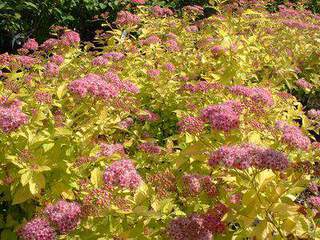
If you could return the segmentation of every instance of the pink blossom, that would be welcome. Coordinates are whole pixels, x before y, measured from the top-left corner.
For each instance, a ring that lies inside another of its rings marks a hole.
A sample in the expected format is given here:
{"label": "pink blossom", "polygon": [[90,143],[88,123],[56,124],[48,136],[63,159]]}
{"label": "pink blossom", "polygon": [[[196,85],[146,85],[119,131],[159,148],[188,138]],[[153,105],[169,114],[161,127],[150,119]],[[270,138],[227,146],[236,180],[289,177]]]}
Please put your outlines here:
{"label": "pink blossom", "polygon": [[9,65],[9,64],[13,59],[13,57],[7,53],[2,53],[4,54],[0,54],[0,66],[5,66]]}
{"label": "pink blossom", "polygon": [[127,129],[131,126],[133,125],[134,121],[132,118],[129,118],[122,120],[119,124],[120,127],[126,129]]}
{"label": "pink blossom", "polygon": [[110,60],[116,61],[120,61],[124,59],[125,57],[125,55],[123,53],[119,52],[110,52],[102,55],[104,56],[104,57]]}
{"label": "pink blossom", "polygon": [[197,26],[195,25],[190,25],[192,26],[187,26],[186,29],[187,32],[198,32],[199,30]]}
{"label": "pink blossom", "polygon": [[307,114],[310,119],[320,119],[320,110],[312,109],[308,111]]}
{"label": "pink blossom", "polygon": [[119,94],[119,91],[117,87],[116,87],[112,84],[106,82],[101,76],[94,74],[89,74],[84,77],[73,81],[70,83],[68,87],[71,92],[77,95],[82,98],[87,96],[88,95],[94,96],[95,97],[102,98],[106,100],[115,97]]}
{"label": "pink blossom", "polygon": [[184,118],[176,124],[179,126],[179,130],[182,132],[188,132],[192,134],[201,133],[204,128],[204,122],[199,118],[190,116]]}
{"label": "pink blossom", "polygon": [[45,65],[45,69],[44,73],[46,76],[53,77],[57,77],[59,74],[60,70],[58,65],[54,63],[50,62],[49,62]]}
{"label": "pink blossom", "polygon": [[156,35],[152,35],[148,37],[147,38],[140,41],[140,44],[143,45],[149,45],[154,44],[161,43],[161,39]]}
{"label": "pink blossom", "polygon": [[60,234],[61,233],[67,233],[75,229],[79,223],[80,222],[81,212],[81,207],[78,203],[74,202],[68,202],[64,200],[61,200],[57,202],[58,203],[48,205],[45,209],[44,212],[47,216],[51,223],[56,227]]}
{"label": "pink blossom", "polygon": [[311,196],[313,197],[309,197],[308,200],[307,200],[310,205],[315,208],[320,209],[320,196]]}
{"label": "pink blossom", "polygon": [[121,155],[125,155],[125,151],[123,145],[121,144],[111,144],[101,143],[100,145],[100,149],[101,149],[99,154],[97,155],[102,156],[108,157],[111,156],[115,153],[119,153]]}
{"label": "pink blossom", "polygon": [[177,69],[176,68],[175,65],[171,63],[167,63],[163,65],[165,66],[164,67],[168,70],[166,71],[173,72]]}
{"label": "pink blossom", "polygon": [[300,78],[302,79],[298,79],[295,83],[299,88],[306,89],[312,89],[313,87],[313,85],[305,80],[306,79]]}
{"label": "pink blossom", "polygon": [[177,52],[181,50],[181,49],[179,45],[175,39],[170,39],[166,41],[165,44],[167,48],[168,51],[173,52]]}
{"label": "pink blossom", "polygon": [[240,122],[241,105],[239,102],[233,101],[227,101],[227,102],[220,104],[213,105],[209,106],[203,110],[202,109],[202,114],[201,116],[203,120],[211,124],[211,127],[216,130],[221,130],[227,132],[233,129],[235,129],[239,128]]}
{"label": "pink blossom", "polygon": [[26,114],[24,114],[21,110],[21,102],[17,100],[13,100],[15,101],[9,102],[5,101],[1,103],[0,104],[0,128],[3,132],[8,133],[9,133],[17,129],[28,122],[28,118]]}
{"label": "pink blossom", "polygon": [[210,196],[215,196],[217,192],[216,188],[213,183],[210,176],[205,176],[194,174],[188,174],[183,177],[183,179],[184,187],[189,195],[194,196],[200,194],[200,192],[205,192]]}
{"label": "pink blossom", "polygon": [[214,45],[216,46],[211,47],[211,51],[213,55],[217,57],[221,55],[225,52],[225,50],[222,46],[218,45]]}
{"label": "pink blossom", "polygon": [[64,57],[60,55],[54,54],[56,55],[51,56],[50,59],[51,62],[57,65],[61,65],[64,61]]}
{"label": "pink blossom", "polygon": [[95,57],[92,61],[92,65],[95,66],[103,66],[108,64],[109,62],[109,60],[103,56],[97,56],[99,57]]}
{"label": "pink blossom", "polygon": [[245,169],[253,166],[260,169],[270,169],[274,170],[279,171],[285,170],[288,166],[289,162],[286,156],[280,152],[268,148],[264,148],[251,144],[245,144],[243,145],[227,146],[223,146],[218,149],[211,154],[208,162],[210,166],[215,166],[219,164],[222,164],[228,167],[232,167],[240,169]]}
{"label": "pink blossom", "polygon": [[202,15],[204,12],[204,10],[202,6],[194,5],[193,6],[189,5],[187,6],[186,6],[183,8],[184,10],[185,11],[192,14],[197,14]]}
{"label": "pink blossom", "polygon": [[56,233],[54,229],[52,228],[47,220],[39,218],[34,218],[23,226],[23,228],[19,229],[18,234],[23,240],[55,240],[56,238]]}
{"label": "pink blossom", "polygon": [[61,43],[65,46],[69,46],[78,44],[80,41],[80,36],[77,32],[71,31],[66,31],[61,37]]}
{"label": "pink blossom", "polygon": [[60,41],[58,39],[50,38],[48,39],[40,45],[41,48],[48,51],[53,49],[54,47],[58,45]]}
{"label": "pink blossom", "polygon": [[229,199],[232,204],[238,204],[240,203],[242,198],[242,194],[238,193],[234,194],[233,193],[230,197],[230,199]]}
{"label": "pink blossom", "polygon": [[159,6],[155,6],[151,8],[151,10],[154,16],[157,17],[163,17],[170,16],[174,14],[172,10],[168,8],[162,8]]}
{"label": "pink blossom", "polygon": [[139,16],[133,14],[127,11],[121,11],[119,12],[118,12],[116,21],[115,22],[116,25],[123,26],[128,26],[126,25],[132,26],[136,25],[140,23],[140,19]]}
{"label": "pink blossom", "polygon": [[152,78],[154,78],[158,77],[161,73],[161,71],[157,69],[151,69],[147,71],[148,76]]}
{"label": "pink blossom", "polygon": [[39,46],[37,41],[35,39],[31,38],[32,39],[29,39],[24,43],[23,48],[30,50],[37,50]]}
{"label": "pink blossom", "polygon": [[37,63],[37,59],[29,56],[27,56],[21,55],[23,56],[18,56],[17,59],[20,63],[23,66],[29,68],[33,66],[33,65]]}
{"label": "pink blossom", "polygon": [[293,147],[295,147],[304,150],[308,150],[311,143],[310,138],[304,135],[304,134],[299,127],[287,124],[286,122],[281,121],[277,121],[276,124],[276,128],[282,132],[282,136],[281,141]]}
{"label": "pink blossom", "polygon": [[111,165],[106,168],[104,175],[104,180],[107,186],[117,186],[125,188],[134,189],[138,187],[142,182],[141,178],[137,172],[131,160],[125,159],[124,160],[120,160],[112,163]]}
{"label": "pink blossom", "polygon": [[147,142],[140,144],[139,147],[140,150],[146,153],[155,154],[160,154],[161,152],[161,148],[153,143]]}
{"label": "pink blossom", "polygon": [[50,104],[52,102],[52,98],[51,94],[44,92],[42,92],[38,91],[37,93],[36,91],[35,97],[36,101],[41,104]]}
{"label": "pink blossom", "polygon": [[145,112],[138,115],[138,118],[142,121],[147,121],[154,122],[159,120],[159,116],[157,114],[147,110]]}

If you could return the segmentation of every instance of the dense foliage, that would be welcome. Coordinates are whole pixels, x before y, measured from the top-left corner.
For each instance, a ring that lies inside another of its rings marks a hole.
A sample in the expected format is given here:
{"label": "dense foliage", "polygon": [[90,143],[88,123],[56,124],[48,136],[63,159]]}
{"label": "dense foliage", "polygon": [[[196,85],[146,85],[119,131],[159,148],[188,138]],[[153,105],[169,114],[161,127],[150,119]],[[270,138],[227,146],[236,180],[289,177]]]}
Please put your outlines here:
{"label": "dense foliage", "polygon": [[278,13],[268,13],[262,5],[249,3],[229,6],[218,14],[202,19],[203,8],[199,6],[186,6],[178,18],[170,8],[144,6],[142,0],[135,0],[137,5],[132,12],[119,11],[114,24],[118,27],[106,32],[100,30],[95,39],[96,48],[92,43],[81,43],[78,33],[64,28],[56,29],[57,36],[40,43],[30,38],[19,51],[18,55],[1,54],[0,111],[0,196],[1,212],[0,219],[1,239],[47,240],[58,239],[242,239],[320,239],[319,223],[320,209],[319,181],[320,171],[320,145],[314,137],[319,131],[320,110],[306,109],[290,92],[302,98],[315,96],[319,88],[319,41],[320,17],[306,10],[298,10],[290,6],[280,6]]}

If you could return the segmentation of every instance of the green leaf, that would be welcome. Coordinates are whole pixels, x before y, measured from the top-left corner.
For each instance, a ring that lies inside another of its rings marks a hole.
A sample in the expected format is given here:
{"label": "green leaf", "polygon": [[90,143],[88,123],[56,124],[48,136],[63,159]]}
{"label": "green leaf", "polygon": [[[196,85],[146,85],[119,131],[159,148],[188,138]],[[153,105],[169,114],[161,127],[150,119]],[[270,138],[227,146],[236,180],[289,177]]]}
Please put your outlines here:
{"label": "green leaf", "polygon": [[33,173],[32,177],[29,182],[29,186],[30,192],[34,195],[39,194],[42,188],[43,189],[45,186],[45,177],[40,173]]}
{"label": "green leaf", "polygon": [[18,189],[14,195],[12,203],[13,205],[22,203],[31,198],[32,198],[32,194],[30,192],[29,188],[25,187],[22,187],[18,188]]}
{"label": "green leaf", "polygon": [[91,171],[91,183],[97,188],[101,186],[102,186],[103,182],[103,172],[98,168],[96,168]]}
{"label": "green leaf", "polygon": [[29,171],[27,171],[21,175],[21,182],[22,186],[24,186],[28,184],[32,176],[32,172],[28,170]]}

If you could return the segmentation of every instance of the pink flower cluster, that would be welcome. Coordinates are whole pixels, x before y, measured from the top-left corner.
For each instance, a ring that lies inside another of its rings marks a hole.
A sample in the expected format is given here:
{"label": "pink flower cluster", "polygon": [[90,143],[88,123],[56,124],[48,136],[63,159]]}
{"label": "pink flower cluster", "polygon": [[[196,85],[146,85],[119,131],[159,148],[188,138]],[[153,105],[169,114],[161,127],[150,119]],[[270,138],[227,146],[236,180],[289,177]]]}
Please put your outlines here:
{"label": "pink flower cluster", "polygon": [[77,32],[71,31],[66,31],[61,37],[61,43],[65,46],[69,46],[78,44],[80,41],[80,36]]}
{"label": "pink flower cluster", "polygon": [[23,56],[18,56],[17,59],[20,64],[24,67],[30,68],[31,67],[38,62],[37,59],[29,56],[21,55]]}
{"label": "pink flower cluster", "polygon": [[60,70],[58,65],[54,63],[50,62],[48,62],[45,66],[44,74],[49,77],[57,77],[59,74]]}
{"label": "pink flower cluster", "polygon": [[122,120],[119,124],[120,127],[126,129],[128,129],[134,122],[135,121],[131,118],[127,118],[127,119]]}
{"label": "pink flower cluster", "polygon": [[48,93],[39,91],[35,93],[35,98],[38,103],[43,104],[50,104],[52,101],[52,97],[50,93]]}
{"label": "pink flower cluster", "polygon": [[19,228],[18,235],[24,240],[55,240],[56,238],[56,233],[54,229],[52,228],[47,220],[39,218],[34,218],[34,219],[25,224],[20,230]]}
{"label": "pink flower cluster", "polygon": [[168,39],[165,43],[166,46],[168,51],[171,52],[177,52],[181,50],[180,46],[179,45],[175,39]]}
{"label": "pink flower cluster", "polygon": [[200,118],[196,117],[189,116],[184,118],[176,124],[180,127],[179,128],[180,132],[187,132],[192,134],[201,133],[204,128],[204,123]]}
{"label": "pink flower cluster", "polygon": [[51,62],[57,65],[61,65],[64,61],[64,57],[60,55],[54,54],[56,55],[51,56],[50,59]]}
{"label": "pink flower cluster", "polygon": [[255,167],[261,169],[270,169],[274,170],[279,171],[285,170],[288,166],[289,162],[286,156],[282,153],[269,148],[264,148],[251,144],[243,144],[245,145],[222,146],[217,150],[211,153],[210,157],[208,162],[210,166],[215,166],[219,164],[222,164],[228,167],[232,167],[240,169],[245,169],[251,167]]}
{"label": "pink flower cluster", "polygon": [[3,132],[8,133],[9,133],[17,129],[22,125],[26,124],[28,122],[28,118],[26,114],[24,114],[21,110],[21,102],[17,100],[15,100],[11,102],[3,101],[0,105],[0,128]]}
{"label": "pink flower cluster", "polygon": [[251,99],[254,103],[260,104],[268,106],[272,106],[274,103],[272,96],[272,94],[268,90],[261,88],[251,88],[241,85],[234,85],[236,86],[229,87],[229,91],[234,94],[237,95],[247,97]]}
{"label": "pink flower cluster", "polygon": [[212,47],[211,46],[211,51],[214,56],[217,57],[223,54],[225,51],[224,47],[223,47],[220,45],[216,45]]}
{"label": "pink flower cluster", "polygon": [[92,65],[95,66],[103,66],[108,64],[109,62],[109,60],[103,56],[97,56],[99,57],[95,57],[92,61]]}
{"label": "pink flower cluster", "polygon": [[146,142],[141,144],[140,143],[139,148],[140,150],[146,153],[153,154],[160,154],[161,152],[161,148],[153,143],[149,142]]}
{"label": "pink flower cluster", "polygon": [[161,73],[161,71],[157,69],[151,69],[147,71],[147,75],[152,78],[154,78],[158,77]]}
{"label": "pink flower cluster", "polygon": [[96,74],[92,74],[90,73],[84,77],[73,81],[70,83],[68,87],[71,92],[75,94],[80,96],[82,98],[88,96],[86,95],[91,95],[95,97],[101,98],[106,100],[115,97],[119,94],[119,90],[112,84],[108,83],[100,76]]}
{"label": "pink flower cluster", "polygon": [[101,149],[98,155],[107,157],[111,156],[115,153],[119,153],[121,155],[125,155],[125,151],[123,145],[121,144],[111,144],[101,143],[100,145],[100,149]]}
{"label": "pink flower cluster", "polygon": [[0,66],[5,66],[10,65],[8,64],[12,61],[13,57],[7,53],[2,53],[4,54],[0,54]]}
{"label": "pink flower cluster", "polygon": [[172,10],[168,8],[163,8],[159,6],[155,6],[151,8],[151,10],[152,14],[156,17],[163,17],[170,16],[174,14]]}
{"label": "pink flower cluster", "polygon": [[125,91],[126,92],[136,94],[140,92],[140,90],[136,85],[129,81],[123,80],[121,80],[117,74],[112,71],[110,71],[103,75],[104,80],[111,84],[118,89],[119,92]]}
{"label": "pink flower cluster", "polygon": [[183,10],[191,14],[195,14],[199,15],[197,14],[202,15],[204,12],[204,8],[202,6],[194,5],[190,6],[192,5],[187,5],[189,6],[186,6],[182,9],[185,9]]}
{"label": "pink flower cluster", "polygon": [[134,26],[140,23],[140,17],[127,11],[120,11],[119,13],[118,11],[117,17],[115,23],[116,25],[123,26]]}
{"label": "pink flower cluster", "polygon": [[208,90],[213,90],[222,89],[223,87],[223,85],[219,83],[210,83],[206,81],[201,81],[197,83],[193,85],[194,84],[189,84],[189,83],[182,86],[182,90],[183,90],[187,91],[191,93],[204,92],[204,93],[210,91]]}
{"label": "pink flower cluster", "polygon": [[115,61],[120,61],[124,59],[125,57],[125,55],[123,53],[119,52],[111,52],[103,54],[104,57],[110,60]]}
{"label": "pink flower cluster", "polygon": [[45,209],[44,212],[52,224],[57,228],[58,232],[63,234],[71,231],[75,229],[79,223],[80,222],[81,212],[81,207],[78,203],[74,202],[69,202],[62,200],[61,200],[57,202],[58,203],[48,205]]}
{"label": "pink flower cluster", "polygon": [[106,168],[104,175],[104,180],[106,185],[111,187],[116,186],[118,186],[124,188],[134,189],[138,187],[142,182],[142,180],[140,176],[137,172],[131,160],[125,159],[124,160],[120,160],[112,163],[109,167]]}
{"label": "pink flower cluster", "polygon": [[54,38],[50,38],[48,39],[40,45],[41,48],[47,51],[51,50],[56,46],[59,44],[59,40]]}
{"label": "pink flower cluster", "polygon": [[23,48],[30,50],[37,50],[39,46],[38,42],[34,39],[29,39],[24,43]]}
{"label": "pink flower cluster", "polygon": [[221,222],[221,218],[216,217],[210,214],[192,214],[186,217],[180,217],[175,219],[171,221],[167,229],[167,233],[171,240],[211,240],[214,235],[221,233],[225,230],[225,223]]}
{"label": "pink flower cluster", "polygon": [[281,137],[282,142],[288,144],[289,146],[298,148],[304,150],[308,150],[310,146],[311,142],[309,138],[310,137],[305,136],[304,134],[299,127],[287,124],[286,122],[282,121],[277,121],[276,124],[276,128],[280,130],[282,133],[282,139]]}
{"label": "pink flower cluster", "polygon": [[320,119],[320,110],[312,109],[308,111],[307,114],[309,118],[314,119]]}
{"label": "pink flower cluster", "polygon": [[165,67],[167,71],[172,72],[174,72],[176,69],[175,65],[171,63],[168,63],[164,64],[164,66]]}
{"label": "pink flower cluster", "polygon": [[305,89],[312,89],[313,87],[313,85],[305,80],[306,79],[301,78],[299,79],[294,83],[300,88]]}
{"label": "pink flower cluster", "polygon": [[211,124],[211,127],[216,130],[219,130],[227,132],[233,129],[235,129],[239,128],[240,122],[240,116],[242,109],[241,105],[239,102],[233,101],[227,101],[227,102],[220,104],[213,105],[209,106],[203,110],[202,111],[201,118],[205,121]]}
{"label": "pink flower cluster", "polygon": [[159,116],[157,114],[147,110],[145,110],[145,112],[138,115],[138,117],[141,121],[145,121],[154,122],[159,120]]}
{"label": "pink flower cluster", "polygon": [[207,193],[210,196],[215,196],[217,193],[216,187],[214,185],[212,181],[210,176],[204,176],[200,175],[188,174],[183,177],[183,179],[184,187],[188,195],[194,196],[199,194],[203,191]]}
{"label": "pink flower cluster", "polygon": [[140,41],[140,44],[143,45],[147,46],[153,44],[161,43],[161,39],[156,35],[152,35],[148,37],[147,38]]}
{"label": "pink flower cluster", "polygon": [[308,200],[307,200],[310,205],[315,208],[320,209],[320,196],[311,196],[313,197],[309,197]]}

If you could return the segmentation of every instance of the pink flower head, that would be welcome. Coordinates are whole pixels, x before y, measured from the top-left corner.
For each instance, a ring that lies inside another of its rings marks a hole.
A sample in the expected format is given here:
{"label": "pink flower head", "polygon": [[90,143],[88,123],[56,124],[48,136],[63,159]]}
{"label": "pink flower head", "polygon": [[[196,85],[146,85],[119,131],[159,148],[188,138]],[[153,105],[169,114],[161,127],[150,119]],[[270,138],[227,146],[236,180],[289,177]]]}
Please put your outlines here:
{"label": "pink flower head", "polygon": [[299,127],[287,124],[286,122],[281,121],[277,121],[276,124],[276,128],[280,130],[282,132],[282,136],[281,140],[290,146],[298,148],[304,150],[308,150],[311,144],[310,138],[304,135],[304,134]]}
{"label": "pink flower head", "polygon": [[203,15],[204,11],[204,10],[202,6],[194,5],[193,6],[187,5],[189,6],[185,6],[183,9],[190,14]]}
{"label": "pink flower head", "polygon": [[134,121],[132,118],[129,118],[122,120],[119,124],[120,127],[126,129],[127,129],[131,126],[133,125]]}
{"label": "pink flower head", "polygon": [[118,12],[116,21],[115,22],[116,25],[123,26],[134,26],[139,24],[140,23],[140,19],[139,16],[133,14],[127,11],[121,11],[119,12]]}
{"label": "pink flower head", "polygon": [[111,165],[106,168],[104,175],[104,180],[107,186],[112,186],[110,187],[118,186],[123,188],[136,189],[142,182],[142,180],[131,160],[125,159],[124,160],[120,160],[112,163]]}
{"label": "pink flower head", "polygon": [[157,69],[151,69],[147,71],[148,76],[152,78],[154,78],[158,77],[161,73],[161,71]]}
{"label": "pink flower head", "polygon": [[92,61],[92,65],[95,66],[103,66],[108,64],[109,62],[109,60],[103,56],[97,56],[99,57],[95,57]]}
{"label": "pink flower head", "polygon": [[320,119],[320,110],[312,109],[308,111],[307,114],[310,119]]}
{"label": "pink flower head", "polygon": [[217,57],[218,56],[222,55],[225,51],[225,49],[220,45],[216,45],[212,47],[211,50],[212,54]]}
{"label": "pink flower head", "polygon": [[175,219],[170,222],[167,231],[168,236],[173,240],[211,240],[214,235],[223,232],[226,226],[221,222],[221,220],[209,214],[192,214],[185,217],[180,217]]}
{"label": "pink flower head", "polygon": [[30,50],[37,50],[39,46],[37,41],[35,39],[31,38],[32,39],[29,39],[24,43],[23,48]]}
{"label": "pink flower head", "polygon": [[207,193],[210,196],[215,196],[217,192],[216,188],[213,183],[210,176],[206,176],[190,174],[188,174],[183,177],[184,188],[185,187],[187,193],[192,196],[198,195],[199,193],[203,191]]}
{"label": "pink flower head", "polygon": [[190,116],[184,118],[176,124],[179,126],[181,132],[188,132],[192,134],[201,133],[204,127],[204,122],[199,118]]}
{"label": "pink flower head", "polygon": [[197,26],[195,25],[190,25],[192,26],[187,26],[186,29],[187,32],[198,32],[199,30]]}
{"label": "pink flower head", "polygon": [[151,8],[151,10],[152,14],[156,17],[163,17],[170,16],[174,14],[172,10],[168,8],[162,8],[159,6],[155,6]]}
{"label": "pink flower head", "polygon": [[164,66],[165,67],[167,71],[172,72],[174,72],[176,69],[175,65],[171,63],[168,63],[164,64]]}
{"label": "pink flower head", "polygon": [[313,197],[309,197],[308,200],[307,200],[310,205],[315,208],[320,209],[320,196],[311,196]]}
{"label": "pink flower head", "polygon": [[33,65],[37,63],[37,59],[29,56],[27,56],[21,55],[23,56],[18,56],[17,59],[23,67],[25,67],[29,68],[33,66]]}
{"label": "pink flower head", "polygon": [[201,116],[203,120],[211,124],[211,127],[216,130],[221,130],[227,132],[233,129],[235,129],[239,128],[240,122],[241,105],[239,102],[233,101],[227,101],[227,102],[220,104],[213,105],[209,106],[203,110],[202,111],[202,116]]}
{"label": "pink flower head", "polygon": [[64,57],[60,55],[54,54],[56,55],[51,56],[50,59],[51,62],[57,65],[61,65],[64,61]]}
{"label": "pink flower head", "polygon": [[279,171],[285,170],[289,164],[288,160],[286,156],[280,152],[268,148],[264,148],[251,144],[245,144],[243,145],[227,146],[223,146],[218,149],[211,154],[208,162],[210,166],[215,166],[219,164],[240,169],[245,169],[251,167],[256,167],[260,169],[270,169],[274,170]]}
{"label": "pink flower head", "polygon": [[240,85],[234,85],[236,86],[229,87],[229,91],[234,94],[237,95],[246,97],[250,98],[253,102],[258,104],[261,105],[272,106],[274,103],[272,96],[272,94],[267,90],[263,88],[251,88]]}
{"label": "pink flower head", "polygon": [[56,46],[59,44],[59,40],[58,39],[50,38],[48,39],[40,45],[41,48],[47,51],[51,50]]}
{"label": "pink flower head", "polygon": [[64,234],[69,232],[75,229],[79,223],[80,222],[81,212],[81,205],[75,202],[68,202],[64,200],[61,200],[57,202],[58,203],[48,205],[45,209],[44,212],[47,216],[51,223],[56,227],[59,232],[60,233]]}
{"label": "pink flower head", "polygon": [[49,62],[45,65],[45,69],[44,73],[46,76],[53,77],[57,77],[59,74],[60,70],[58,65],[54,63],[50,62]]}
{"label": "pink flower head", "polygon": [[132,3],[139,4],[145,4],[146,1],[144,0],[131,0]]}
{"label": "pink flower head", "polygon": [[140,44],[143,45],[149,45],[154,44],[161,43],[161,39],[156,35],[152,35],[148,37],[147,38],[140,41]]}
{"label": "pink flower head", "polygon": [[0,54],[0,66],[5,66],[9,65],[9,63],[13,60],[13,56],[12,56],[7,53],[2,53],[4,54]]}
{"label": "pink flower head", "polygon": [[115,61],[120,61],[124,59],[125,57],[125,55],[123,53],[119,52],[111,52],[109,53],[103,54],[104,57],[110,60]]}
{"label": "pink flower head", "polygon": [[26,114],[24,114],[21,110],[21,102],[17,100],[15,100],[11,102],[10,103],[5,101],[2,103],[0,103],[0,128],[3,132],[8,133],[9,133],[17,129],[22,125],[26,124],[28,122],[28,118]]}
{"label": "pink flower head", "polygon": [[302,79],[298,79],[295,83],[298,87],[306,90],[307,89],[312,89],[313,87],[313,85],[305,80],[306,79],[300,78]]}
{"label": "pink flower head", "polygon": [[78,44],[80,41],[80,36],[77,32],[71,31],[66,31],[61,37],[61,43],[65,46],[69,46]]}
{"label": "pink flower head", "polygon": [[68,87],[71,92],[77,95],[82,98],[87,96],[88,95],[89,95],[107,100],[113,97],[116,97],[119,93],[119,91],[117,87],[110,83],[107,83],[101,76],[94,74],[89,74],[84,77],[73,81],[70,83]]}
{"label": "pink flower head", "polygon": [[101,143],[100,146],[100,151],[99,156],[103,156],[107,157],[111,156],[115,153],[119,153],[121,155],[125,155],[125,151],[123,145],[121,144],[111,144]]}
{"label": "pink flower head", "polygon": [[36,91],[35,97],[36,101],[41,104],[50,104],[52,102],[52,98],[51,94],[44,92],[39,92],[41,91],[37,92]]}
{"label": "pink flower head", "polygon": [[141,121],[147,121],[154,122],[159,120],[159,116],[157,114],[147,110],[146,111],[138,116]]}
{"label": "pink flower head", "polygon": [[52,228],[47,220],[39,218],[34,218],[23,226],[18,232],[18,235],[24,240],[55,240],[56,238],[56,233],[54,229]]}
{"label": "pink flower head", "polygon": [[241,202],[242,198],[242,194],[238,193],[234,194],[233,193],[230,197],[230,202],[233,204],[239,204]]}
{"label": "pink flower head", "polygon": [[177,52],[181,50],[181,49],[179,45],[175,39],[170,39],[165,42],[166,47],[169,52]]}
{"label": "pink flower head", "polygon": [[140,150],[146,153],[153,154],[160,154],[161,152],[161,148],[153,143],[147,142],[140,144],[139,147]]}

